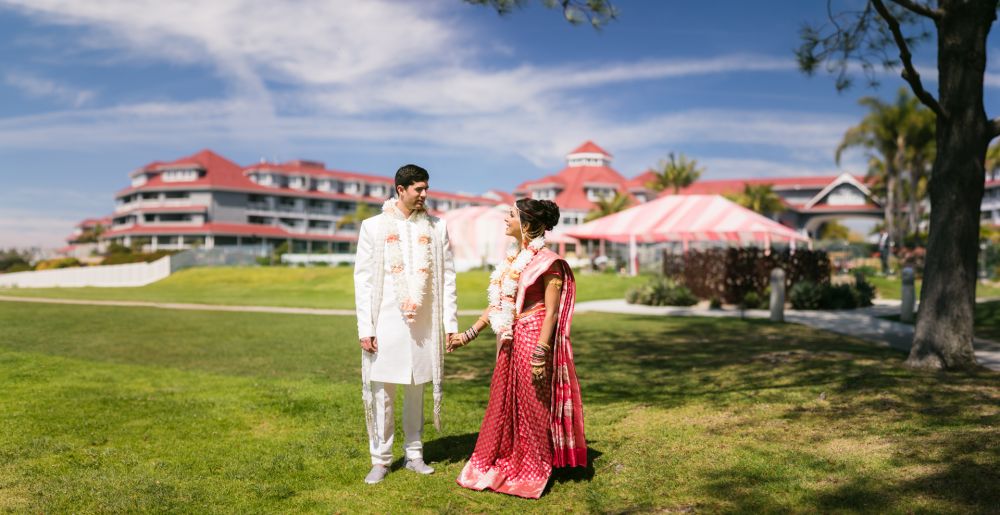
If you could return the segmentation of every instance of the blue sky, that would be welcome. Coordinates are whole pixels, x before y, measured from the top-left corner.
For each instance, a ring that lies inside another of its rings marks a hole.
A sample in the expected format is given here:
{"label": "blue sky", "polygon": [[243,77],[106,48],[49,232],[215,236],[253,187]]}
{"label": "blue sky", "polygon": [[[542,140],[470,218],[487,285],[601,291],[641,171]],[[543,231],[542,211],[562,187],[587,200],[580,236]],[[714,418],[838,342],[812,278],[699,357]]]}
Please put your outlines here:
{"label": "blue sky", "polygon": [[[824,20],[826,0],[753,2],[720,0],[710,2],[617,0],[621,18],[601,31],[565,24],[560,13],[534,4],[507,17],[455,0],[269,1],[257,0],[102,1],[0,0],[0,205],[0,246],[59,245],[78,219],[111,213],[114,191],[126,186],[128,172],[151,161],[173,159],[208,147],[244,165],[260,160],[317,159],[333,168],[389,175],[401,164],[414,161],[431,170],[433,188],[478,193],[494,188],[510,190],[520,182],[560,170],[564,154],[588,138],[615,154],[614,167],[627,176],[635,176],[672,151],[685,153],[707,167],[705,178],[831,174],[842,170],[863,173],[861,155],[850,155],[838,169],[832,154],[844,131],[864,114],[855,104],[862,95],[894,96],[902,81],[889,74],[876,92],[860,86],[838,95],[829,76],[806,77],[796,70],[793,55],[802,22]],[[1000,115],[1000,39],[995,30],[988,45],[987,113]],[[933,69],[933,43],[917,49],[917,64]]]}

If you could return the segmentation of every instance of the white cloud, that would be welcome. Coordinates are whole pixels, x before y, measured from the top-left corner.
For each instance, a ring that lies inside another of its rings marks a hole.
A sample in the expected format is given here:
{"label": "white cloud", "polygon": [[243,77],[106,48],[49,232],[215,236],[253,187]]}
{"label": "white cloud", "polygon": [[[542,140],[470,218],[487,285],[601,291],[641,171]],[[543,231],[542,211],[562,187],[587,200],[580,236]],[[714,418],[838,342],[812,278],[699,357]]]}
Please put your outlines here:
{"label": "white cloud", "polygon": [[12,209],[2,208],[0,212],[0,248],[8,248],[15,247],[19,248],[34,247],[50,248],[65,245],[65,239],[79,220],[71,217],[50,215],[42,211],[22,209]]}
{"label": "white cloud", "polygon": [[28,95],[33,97],[50,98],[60,103],[76,107],[80,107],[90,102],[97,95],[94,91],[74,88],[30,73],[19,71],[9,71],[4,76],[4,82]]}

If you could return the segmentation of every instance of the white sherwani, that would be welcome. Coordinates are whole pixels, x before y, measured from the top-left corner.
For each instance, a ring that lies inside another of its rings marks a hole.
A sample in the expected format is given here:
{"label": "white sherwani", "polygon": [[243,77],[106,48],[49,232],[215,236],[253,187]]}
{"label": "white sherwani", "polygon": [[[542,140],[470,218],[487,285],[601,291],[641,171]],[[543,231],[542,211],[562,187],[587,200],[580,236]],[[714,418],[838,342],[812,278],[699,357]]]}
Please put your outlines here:
{"label": "white sherwani", "polygon": [[[406,440],[404,444],[407,459],[422,458],[423,384],[434,380],[435,363],[440,357],[441,334],[458,332],[456,278],[452,255],[444,221],[429,216],[434,245],[439,246],[430,253],[439,257],[436,270],[433,261],[421,305],[413,322],[408,324],[401,311],[385,249],[386,223],[394,224],[400,239],[404,267],[409,273],[413,257],[407,249],[416,249],[419,244],[419,229],[412,219],[401,220],[384,213],[363,221],[359,237],[354,274],[357,318],[359,338],[376,336],[378,349],[374,355],[365,355],[367,370],[366,386],[370,383],[371,409],[367,409],[372,464],[391,464],[394,429],[393,408],[397,385],[405,385],[403,423]],[[435,409],[440,408],[440,384],[435,384]],[[439,320],[434,319],[434,305],[440,305]],[[376,284],[380,278],[382,283],[380,292]],[[377,273],[381,264],[383,274]]]}

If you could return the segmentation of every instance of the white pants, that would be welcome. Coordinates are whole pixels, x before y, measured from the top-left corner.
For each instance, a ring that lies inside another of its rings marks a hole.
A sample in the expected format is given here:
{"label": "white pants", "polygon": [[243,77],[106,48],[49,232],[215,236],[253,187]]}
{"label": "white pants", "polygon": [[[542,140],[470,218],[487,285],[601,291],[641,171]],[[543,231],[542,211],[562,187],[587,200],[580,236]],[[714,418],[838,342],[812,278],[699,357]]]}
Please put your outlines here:
{"label": "white pants", "polygon": [[390,465],[392,458],[392,452],[395,430],[393,409],[398,386],[402,386],[404,391],[403,411],[404,447],[406,460],[422,459],[422,433],[424,422],[423,397],[423,384],[411,385],[400,385],[392,383],[372,382],[372,389],[374,398],[375,440],[369,442],[372,465]]}

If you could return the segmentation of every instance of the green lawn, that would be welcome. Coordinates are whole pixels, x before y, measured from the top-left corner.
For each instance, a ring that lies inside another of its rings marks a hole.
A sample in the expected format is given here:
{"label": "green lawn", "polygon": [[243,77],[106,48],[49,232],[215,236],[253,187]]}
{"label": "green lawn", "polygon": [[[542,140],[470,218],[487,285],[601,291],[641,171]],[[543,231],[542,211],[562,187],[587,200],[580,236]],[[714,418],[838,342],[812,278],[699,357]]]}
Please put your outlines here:
{"label": "green lawn", "polygon": [[485,338],[447,358],[445,429],[439,434],[428,424],[425,456],[439,472],[424,478],[396,468],[382,485],[363,485],[368,462],[360,398],[354,323],[350,317],[204,312],[0,302],[0,511],[31,512],[477,512],[751,512],[990,513],[1000,504],[1000,378],[993,372],[930,374],[901,369],[903,354],[800,326],[752,321],[586,314],[579,316],[574,331],[575,353],[583,390],[591,467],[556,475],[547,494],[538,502],[461,489],[453,482],[473,446],[486,402],[494,348]]}
{"label": "green lawn", "polygon": [[[876,286],[879,298],[888,299],[901,299],[901,280],[898,276],[890,278],[878,276],[873,276],[868,278],[869,282]],[[987,298],[1000,297],[1000,287],[987,284],[977,284],[976,294],[977,298]],[[915,282],[917,297],[918,299],[922,281],[918,280]]]}
{"label": "green lawn", "polygon": [[[62,288],[12,289],[0,288],[0,295],[97,300],[118,300],[297,307],[340,309],[354,309],[353,268],[345,267],[322,268],[264,267],[213,267],[183,270],[151,285],[132,288]],[[646,277],[624,277],[616,275],[579,273],[578,301],[613,298],[622,298],[626,289],[646,281]],[[457,275],[460,307],[464,309],[481,309],[487,306],[486,293],[489,277],[487,272],[468,272]]]}
{"label": "green lawn", "polygon": [[[975,314],[975,337],[988,339],[996,342],[1000,342],[1000,301],[989,301],[976,303]],[[899,314],[881,317],[888,320],[899,321],[900,319]]]}

